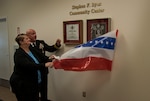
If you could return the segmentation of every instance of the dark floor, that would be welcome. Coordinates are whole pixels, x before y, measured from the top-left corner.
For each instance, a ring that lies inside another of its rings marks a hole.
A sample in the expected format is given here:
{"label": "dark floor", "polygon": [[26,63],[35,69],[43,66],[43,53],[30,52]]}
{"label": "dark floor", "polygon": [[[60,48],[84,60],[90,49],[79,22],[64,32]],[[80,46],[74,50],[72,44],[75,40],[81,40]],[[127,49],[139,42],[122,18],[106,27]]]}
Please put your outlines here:
{"label": "dark floor", "polygon": [[6,87],[0,86],[0,101],[17,101],[15,96],[10,90],[10,88]]}

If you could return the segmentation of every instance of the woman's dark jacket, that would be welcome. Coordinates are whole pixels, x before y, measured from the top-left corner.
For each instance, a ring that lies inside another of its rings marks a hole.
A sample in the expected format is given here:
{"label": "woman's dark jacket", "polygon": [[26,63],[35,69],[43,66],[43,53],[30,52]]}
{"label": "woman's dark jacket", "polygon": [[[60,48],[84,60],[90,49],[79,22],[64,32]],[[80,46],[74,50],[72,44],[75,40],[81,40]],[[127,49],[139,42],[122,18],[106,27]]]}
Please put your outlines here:
{"label": "woman's dark jacket", "polygon": [[14,55],[14,71],[11,76],[10,79],[10,84],[13,92],[15,93],[18,92],[16,93],[23,91],[23,89],[29,89],[27,90],[37,92],[38,88],[38,77],[37,70],[40,70],[41,72],[45,71],[47,67],[45,67],[45,62],[49,61],[48,60],[48,57],[47,57],[43,55],[39,52],[35,50],[33,49],[35,48],[30,48],[30,50],[32,53],[36,58],[39,62],[39,64],[36,64],[32,58],[21,48],[17,49]]}

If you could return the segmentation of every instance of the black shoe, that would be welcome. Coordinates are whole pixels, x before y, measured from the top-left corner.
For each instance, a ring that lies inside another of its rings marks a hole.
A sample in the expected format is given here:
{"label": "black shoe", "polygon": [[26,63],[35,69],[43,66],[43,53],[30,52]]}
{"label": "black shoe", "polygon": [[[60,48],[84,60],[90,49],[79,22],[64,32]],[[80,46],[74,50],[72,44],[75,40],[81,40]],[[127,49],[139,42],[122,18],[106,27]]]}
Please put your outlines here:
{"label": "black shoe", "polygon": [[51,101],[53,100],[48,100],[48,99],[45,101]]}
{"label": "black shoe", "polygon": [[53,101],[49,99],[45,100],[41,100],[40,98],[40,101]]}
{"label": "black shoe", "polygon": [[48,99],[47,99],[47,101],[53,101]]}

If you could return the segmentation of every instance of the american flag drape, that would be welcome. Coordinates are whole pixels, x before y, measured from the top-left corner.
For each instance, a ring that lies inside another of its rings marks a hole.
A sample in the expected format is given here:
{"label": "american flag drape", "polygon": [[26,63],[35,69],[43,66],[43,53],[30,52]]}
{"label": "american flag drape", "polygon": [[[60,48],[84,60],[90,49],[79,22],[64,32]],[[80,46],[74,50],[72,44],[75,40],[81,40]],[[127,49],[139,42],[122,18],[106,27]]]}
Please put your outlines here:
{"label": "american flag drape", "polygon": [[118,32],[118,30],[114,30],[116,31],[112,31],[100,36],[99,37],[87,42],[88,43],[86,43],[79,45],[63,54],[60,58],[60,59],[54,61],[54,65],[55,69],[61,69],[73,71],[79,71],[96,70],[107,70],[111,71],[112,67],[112,63],[114,55],[114,51],[115,47],[116,39]]}

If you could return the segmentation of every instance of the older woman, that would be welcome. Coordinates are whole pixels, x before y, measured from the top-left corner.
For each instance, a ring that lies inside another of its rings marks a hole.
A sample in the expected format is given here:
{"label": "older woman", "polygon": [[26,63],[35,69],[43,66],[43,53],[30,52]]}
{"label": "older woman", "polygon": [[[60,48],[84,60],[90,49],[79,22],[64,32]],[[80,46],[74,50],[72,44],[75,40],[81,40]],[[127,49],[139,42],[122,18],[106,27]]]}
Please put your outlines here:
{"label": "older woman", "polygon": [[41,80],[41,72],[47,68],[52,66],[54,64],[51,62],[47,62],[49,61],[48,57],[44,56],[44,55],[39,53],[38,51],[34,50],[31,48],[29,48],[30,44],[31,44],[30,40],[26,34],[19,34],[15,39],[19,46],[19,47],[14,54],[14,62],[15,66],[14,67],[14,71],[11,76],[10,79],[10,83],[13,93],[15,94],[18,101],[39,101],[39,91]]}

